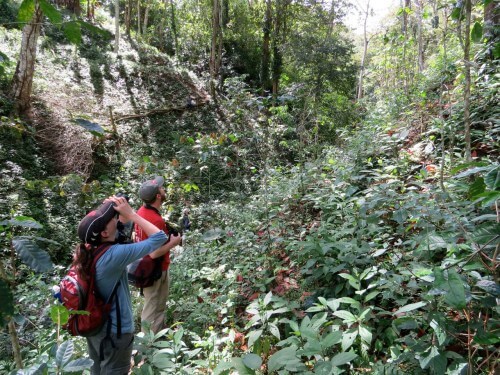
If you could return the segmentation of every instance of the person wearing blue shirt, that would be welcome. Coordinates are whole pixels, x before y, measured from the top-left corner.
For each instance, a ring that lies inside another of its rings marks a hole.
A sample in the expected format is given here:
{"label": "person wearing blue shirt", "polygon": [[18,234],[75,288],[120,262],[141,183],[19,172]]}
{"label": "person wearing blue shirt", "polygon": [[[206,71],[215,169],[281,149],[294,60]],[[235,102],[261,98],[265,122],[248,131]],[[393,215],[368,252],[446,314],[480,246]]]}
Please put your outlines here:
{"label": "person wearing blue shirt", "polygon": [[[81,221],[78,227],[78,234],[81,242],[75,252],[73,264],[79,272],[84,275],[89,273],[89,268],[92,261],[92,251],[102,244],[107,243],[112,244],[100,258],[96,265],[96,287],[103,299],[107,300],[111,296],[113,289],[117,286],[115,299],[119,303],[112,303],[110,333],[107,323],[96,336],[87,337],[87,341],[90,358],[94,361],[91,371],[91,375],[122,375],[129,374],[134,336],[134,323],[132,306],[127,273],[127,265],[144,256],[153,252],[168,241],[168,236],[162,231],[148,221],[139,216],[128,203],[125,197],[112,196],[99,207],[85,216]],[[132,221],[148,234],[148,239],[140,242],[128,244],[114,244],[117,233],[118,218],[123,222]]]}

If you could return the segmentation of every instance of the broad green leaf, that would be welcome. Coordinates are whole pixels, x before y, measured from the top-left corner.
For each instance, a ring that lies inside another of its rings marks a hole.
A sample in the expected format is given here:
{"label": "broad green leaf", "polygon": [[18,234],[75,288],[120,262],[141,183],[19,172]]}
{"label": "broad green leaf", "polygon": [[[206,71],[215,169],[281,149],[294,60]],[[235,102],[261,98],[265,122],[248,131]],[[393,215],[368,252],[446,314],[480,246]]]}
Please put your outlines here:
{"label": "broad green leaf", "polygon": [[112,39],[113,35],[111,32],[105,29],[97,27],[87,22],[81,20],[77,20],[79,21],[75,21],[79,24],[79,26],[86,29],[92,33],[102,36],[108,39]]}
{"label": "broad green leaf", "polygon": [[80,358],[69,362],[64,366],[63,370],[68,373],[72,372],[76,372],[83,373],[84,370],[89,369],[91,368],[93,364],[93,360],[89,358]]}
{"label": "broad green leaf", "polygon": [[500,189],[500,167],[497,167],[489,172],[486,176],[484,180],[488,188],[492,190],[496,190]]}
{"label": "broad green leaf", "polygon": [[13,296],[11,291],[7,283],[2,279],[0,279],[0,301],[3,301],[0,304],[0,327],[2,327],[7,323],[7,318],[13,315],[14,313]]}
{"label": "broad green leaf", "polygon": [[73,120],[73,122],[84,128],[94,135],[100,137],[104,136],[105,130],[98,124],[81,118],[77,118]]}
{"label": "broad green leaf", "polygon": [[72,341],[68,340],[69,341],[64,341],[58,348],[56,354],[55,360],[58,367],[64,367],[65,364],[68,363],[72,356],[74,351],[74,345]]}
{"label": "broad green leaf", "polygon": [[375,290],[376,291],[373,291],[366,295],[364,299],[364,302],[367,302],[371,300],[377,296],[380,292]]}
{"label": "broad green leaf", "polygon": [[332,310],[332,311],[336,311],[339,307],[340,306],[340,302],[336,299],[330,299],[332,300],[328,300],[327,303],[328,308]]}
{"label": "broad green leaf", "polygon": [[256,370],[260,368],[262,364],[262,360],[261,357],[253,353],[248,353],[242,357],[242,360],[245,365],[246,366],[251,369]]}
{"label": "broad green leaf", "polygon": [[267,306],[271,301],[272,297],[272,293],[271,291],[267,293],[263,300],[263,302],[264,306]]}
{"label": "broad green leaf", "polygon": [[358,334],[358,330],[356,328],[343,332],[342,338],[342,342],[341,346],[343,351],[347,351],[352,345]]}
{"label": "broad green leaf", "polygon": [[271,323],[269,323],[268,328],[270,333],[279,340],[281,340],[280,332],[278,328],[275,324]]}
{"label": "broad green leaf", "polygon": [[453,178],[457,179],[467,177],[474,174],[485,171],[487,171],[491,168],[488,166],[479,166],[467,170],[458,174],[459,175],[454,176]]}
{"label": "broad green leaf", "polygon": [[80,24],[76,21],[71,21],[63,23],[63,31],[67,39],[72,43],[77,45],[81,44],[82,39],[81,30]]}
{"label": "broad green leaf", "polygon": [[447,287],[447,292],[444,297],[445,301],[453,307],[458,309],[462,309],[466,307],[466,302],[465,289],[461,278],[456,271],[450,269],[448,270]]}
{"label": "broad green leaf", "polygon": [[358,332],[362,340],[368,345],[370,345],[372,340],[372,334],[365,326],[360,324],[358,327]]}
{"label": "broad green leaf", "polygon": [[475,179],[475,180],[469,187],[468,194],[471,199],[473,199],[477,197],[484,192],[486,188],[486,183],[485,185],[484,180],[481,176]]}
{"label": "broad green leaf", "polygon": [[344,322],[348,323],[352,323],[356,322],[357,319],[355,315],[354,316],[351,312],[344,310],[340,310],[333,312],[333,316],[334,315],[342,319],[343,319]]}
{"label": "broad green leaf", "polygon": [[52,305],[50,311],[50,316],[55,325],[56,324],[63,325],[67,323],[69,318],[69,312],[67,308],[60,304],[55,304],[57,305]]}
{"label": "broad green leaf", "polygon": [[483,329],[479,329],[473,339],[476,343],[483,345],[496,345],[500,343],[500,336],[498,333],[498,331],[494,332],[485,332]]}
{"label": "broad green leaf", "polygon": [[341,353],[336,355],[332,358],[331,362],[333,366],[338,367],[345,364],[350,362],[356,358],[357,356],[358,355],[353,352],[343,352]]}
{"label": "broad green leaf", "polygon": [[271,373],[280,369],[291,363],[297,362],[298,358],[296,357],[297,349],[294,345],[280,350],[275,353],[269,358],[268,363],[268,371]]}
{"label": "broad green leaf", "polygon": [[248,347],[252,347],[257,340],[259,339],[263,332],[263,331],[261,328],[260,330],[252,331],[248,334]]}
{"label": "broad green leaf", "polygon": [[319,340],[315,338],[311,339],[308,339],[302,351],[298,351],[300,356],[305,356],[309,357],[312,356],[323,353],[322,352],[322,347]]}
{"label": "broad green leaf", "polygon": [[220,375],[221,373],[234,367],[232,363],[233,362],[222,361],[220,362],[219,362],[213,372],[214,375]]}
{"label": "broad green leaf", "polygon": [[480,244],[488,244],[493,245],[497,244],[500,236],[500,224],[496,223],[485,223],[476,229],[472,234],[472,238],[473,242]]}
{"label": "broad green leaf", "polygon": [[481,24],[482,23],[476,22],[475,23],[471,31],[471,40],[476,43],[480,43],[482,40],[483,32],[483,28]]}
{"label": "broad green leaf", "polygon": [[439,324],[435,319],[433,319],[430,324],[436,334],[436,336],[438,340],[439,345],[443,345],[446,339],[446,332]]}
{"label": "broad green leaf", "polygon": [[314,366],[314,373],[311,372],[310,374],[323,375],[329,375],[334,374],[333,369],[331,362],[327,362],[322,360],[318,360]]}
{"label": "broad green leaf", "polygon": [[11,226],[18,227],[22,227],[35,229],[39,229],[43,228],[43,225],[42,225],[32,218],[31,217],[23,216],[17,216],[12,219],[8,220],[8,222]]}
{"label": "broad green leaf", "polygon": [[435,374],[444,374],[446,371],[447,357],[442,353],[440,353],[437,347],[433,346],[428,356],[426,357],[422,357],[419,359],[420,365],[422,369],[430,369]]}
{"label": "broad green leaf", "polygon": [[337,300],[341,302],[342,303],[346,303],[350,305],[356,307],[354,308],[359,308],[360,306],[360,302],[353,299],[354,298],[346,297],[342,297]]}
{"label": "broad green leaf", "polygon": [[482,289],[496,297],[500,297],[500,286],[493,281],[489,280],[481,280],[476,283],[476,286]]}
{"label": "broad green leaf", "polygon": [[16,238],[11,241],[21,261],[37,272],[45,272],[50,270],[53,268],[53,264],[47,252],[39,248],[37,244],[27,239],[21,238]]}
{"label": "broad green leaf", "polygon": [[24,0],[19,7],[18,18],[17,18],[19,22],[26,23],[30,21],[33,17],[35,10],[35,1],[33,0]]}
{"label": "broad green leaf", "polygon": [[244,364],[242,359],[235,357],[237,358],[232,358],[231,363],[232,367],[237,370],[237,374],[242,375],[254,375],[255,371],[249,368]]}
{"label": "broad green leaf", "polygon": [[342,338],[342,331],[334,331],[336,332],[331,332],[324,337],[325,338],[321,340],[321,346],[325,349],[327,349],[336,344],[340,343]]}
{"label": "broad green leaf", "polygon": [[62,16],[60,12],[51,4],[46,0],[38,0],[43,13],[53,24],[57,25],[61,23],[62,21]]}
{"label": "broad green leaf", "polygon": [[427,245],[430,251],[445,248],[447,248],[448,243],[440,236],[436,235],[429,235],[427,239]]}
{"label": "broad green leaf", "polygon": [[402,307],[392,314],[396,316],[405,313],[415,310],[427,305],[427,303],[422,301],[419,302],[410,304],[409,304]]}
{"label": "broad green leaf", "polygon": [[154,354],[153,353],[151,364],[161,370],[162,369],[168,369],[175,368],[175,363],[172,362],[171,357],[170,355],[164,353],[158,352]]}

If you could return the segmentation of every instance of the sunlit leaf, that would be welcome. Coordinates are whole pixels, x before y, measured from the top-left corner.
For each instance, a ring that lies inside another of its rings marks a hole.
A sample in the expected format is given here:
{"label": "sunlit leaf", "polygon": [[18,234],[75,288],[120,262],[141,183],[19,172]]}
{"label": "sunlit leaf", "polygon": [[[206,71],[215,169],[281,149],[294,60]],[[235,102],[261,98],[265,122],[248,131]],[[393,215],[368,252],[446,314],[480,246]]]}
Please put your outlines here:
{"label": "sunlit leaf", "polygon": [[483,28],[480,22],[475,22],[474,26],[472,27],[471,34],[471,40],[476,43],[480,43],[482,40],[483,32]]}
{"label": "sunlit leaf", "polygon": [[268,363],[268,371],[273,372],[278,370],[284,367],[288,364],[293,363],[298,361],[298,358],[296,356],[297,349],[294,345],[280,350],[275,353],[269,358]]}
{"label": "sunlit leaf", "polygon": [[27,23],[28,22],[32,19],[35,11],[35,1],[33,0],[24,0],[19,7],[18,18],[17,18],[19,22]]}
{"label": "sunlit leaf", "polygon": [[486,184],[487,187],[492,190],[496,190],[500,189],[500,167],[497,167],[489,172],[485,177],[484,180]]}
{"label": "sunlit leaf", "polygon": [[78,372],[82,373],[84,370],[89,369],[91,368],[93,364],[93,360],[89,358],[80,358],[69,362],[64,366],[63,370],[68,373],[73,372]]}
{"label": "sunlit leaf", "polygon": [[392,314],[396,316],[405,313],[415,310],[427,305],[427,303],[422,301],[419,302],[410,304],[409,304],[402,307]]}
{"label": "sunlit leaf", "polygon": [[77,45],[81,44],[82,38],[81,33],[81,29],[80,24],[76,21],[68,21],[70,22],[65,22],[63,25],[63,31],[67,39],[72,43]]}
{"label": "sunlit leaf", "polygon": [[46,0],[38,0],[43,13],[53,24],[60,24],[62,21],[62,16],[60,12],[51,4]]}

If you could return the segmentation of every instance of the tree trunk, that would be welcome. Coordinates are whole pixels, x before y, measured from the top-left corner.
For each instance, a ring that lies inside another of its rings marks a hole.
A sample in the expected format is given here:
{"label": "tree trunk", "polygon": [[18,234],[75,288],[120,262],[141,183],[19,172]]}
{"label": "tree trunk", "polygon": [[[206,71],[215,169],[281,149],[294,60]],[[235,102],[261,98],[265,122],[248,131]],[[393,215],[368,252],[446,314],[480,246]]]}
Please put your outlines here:
{"label": "tree trunk", "polygon": [[470,101],[471,82],[470,45],[471,14],[472,8],[471,0],[465,0],[465,12],[466,20],[464,42],[464,62],[465,76],[464,99],[464,120],[465,142],[465,157],[467,161],[471,161],[471,146]]}
{"label": "tree trunk", "polygon": [[222,43],[220,21],[220,12],[221,14],[220,0],[213,0],[212,21],[212,36],[210,56],[209,66],[210,74],[210,92],[213,98],[216,99],[216,84],[219,72],[220,65],[221,61]]}
{"label": "tree trunk", "polygon": [[141,33],[141,13],[140,0],[137,0],[137,35],[140,35]]}
{"label": "tree trunk", "polygon": [[366,60],[367,52],[368,48],[367,25],[367,20],[369,16],[370,2],[370,0],[368,0],[365,15],[363,27],[364,46],[360,70],[358,83],[358,87],[357,100],[359,101],[363,96],[363,82]]}
{"label": "tree trunk", "polygon": [[29,109],[31,105],[31,95],[37,48],[37,41],[40,31],[43,14],[37,2],[33,18],[29,23],[24,26],[22,33],[22,39],[20,55],[12,81],[11,94],[15,101],[15,110],[17,114],[25,114]]}
{"label": "tree trunk", "polygon": [[261,87],[263,95],[266,91],[270,91],[272,88],[270,80],[270,64],[271,60],[270,49],[270,39],[272,24],[272,0],[266,0],[266,8],[263,29],[263,43],[262,47],[261,70],[260,76],[261,80]]}
{"label": "tree trunk", "polygon": [[130,37],[131,19],[132,0],[128,0],[126,3],[125,16],[125,20],[126,34],[129,38]]}
{"label": "tree trunk", "polygon": [[417,20],[418,34],[417,38],[418,44],[418,72],[421,73],[425,70],[424,58],[424,54],[423,35],[423,20],[422,22],[423,17],[424,7],[423,0],[416,0],[417,12]]}
{"label": "tree trunk", "polygon": [[273,51],[272,76],[272,90],[273,98],[276,100],[278,94],[279,84],[279,80],[281,75],[282,67],[282,54],[281,49],[283,45],[283,32],[282,28],[283,20],[285,16],[284,4],[283,3],[284,0],[276,0],[276,10],[274,28],[274,38],[272,39]]}
{"label": "tree trunk", "polygon": [[142,33],[144,36],[147,32],[148,24],[149,11],[149,7],[147,2],[146,1],[145,7],[144,20],[142,28],[143,28]]}
{"label": "tree trunk", "polygon": [[171,25],[174,42],[174,55],[177,55],[179,46],[178,45],[178,39],[176,23],[176,17],[174,0],[170,0],[171,14]]}
{"label": "tree trunk", "polygon": [[119,4],[119,0],[115,0],[114,7],[115,5],[115,45],[114,49],[115,53],[118,53],[119,51],[120,29],[119,31],[119,17],[120,13]]}

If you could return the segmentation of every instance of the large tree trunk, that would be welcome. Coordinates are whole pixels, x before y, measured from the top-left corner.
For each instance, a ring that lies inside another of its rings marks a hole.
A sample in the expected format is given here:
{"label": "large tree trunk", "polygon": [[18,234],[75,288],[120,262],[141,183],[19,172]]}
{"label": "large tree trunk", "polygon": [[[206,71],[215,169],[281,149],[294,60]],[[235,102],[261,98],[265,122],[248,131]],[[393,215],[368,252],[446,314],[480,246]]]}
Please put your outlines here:
{"label": "large tree trunk", "polygon": [[115,47],[114,49],[115,53],[118,53],[119,51],[120,29],[119,31],[119,16],[120,12],[119,7],[119,0],[115,0],[114,7],[115,5]]}
{"label": "large tree trunk", "polygon": [[471,0],[465,0],[465,12],[466,20],[464,42],[464,62],[465,76],[464,99],[464,120],[465,142],[465,157],[467,161],[471,161],[471,151],[470,106],[471,77],[470,56],[470,39],[471,17],[472,5]]}
{"label": "large tree trunk", "polygon": [[272,89],[270,78],[270,68],[271,56],[270,51],[272,20],[272,0],[266,0],[266,8],[264,21],[263,28],[263,42],[262,46],[261,69],[260,76],[261,84],[261,88],[263,93]]}
{"label": "large tree trunk", "polygon": [[137,0],[137,35],[139,36],[141,33],[141,13],[140,0]]}
{"label": "large tree trunk", "polygon": [[363,28],[364,45],[359,76],[358,85],[357,100],[360,100],[363,96],[363,81],[367,54],[368,44],[369,43],[367,35],[367,20],[369,16],[370,1],[368,0],[366,9],[365,14]]}
{"label": "large tree trunk", "polygon": [[43,13],[36,2],[35,11],[33,18],[28,24],[24,26],[22,33],[22,41],[20,54],[15,73],[12,80],[11,94],[15,101],[15,111],[19,114],[25,114],[29,109],[31,105],[31,95],[37,48],[37,40],[40,33],[41,23],[43,17]]}
{"label": "large tree trunk", "polygon": [[176,16],[174,0],[170,0],[171,14],[171,23],[172,33],[174,41],[174,55],[177,55],[179,46],[178,45],[178,39],[176,21]]}
{"label": "large tree trunk", "polygon": [[222,41],[220,21],[221,11],[220,0],[213,0],[212,21],[212,36],[210,56],[209,66],[210,74],[210,92],[215,101],[216,99],[216,83],[218,78],[220,65],[221,65]]}
{"label": "large tree trunk", "polygon": [[282,67],[282,53],[281,49],[283,44],[283,32],[282,28],[283,20],[285,16],[285,11],[283,1],[285,0],[276,0],[276,7],[274,27],[274,37],[272,42],[273,48],[272,78],[272,90],[273,98],[276,99],[278,94],[279,84],[279,80],[281,75]]}
{"label": "large tree trunk", "polygon": [[147,2],[146,1],[145,8],[144,18],[142,34],[145,35],[147,32],[148,25],[149,11],[149,7]]}
{"label": "large tree trunk", "polygon": [[424,61],[423,26],[423,17],[424,7],[423,0],[417,0],[415,1],[417,8],[417,21],[418,33],[417,37],[418,45],[418,72],[421,73],[424,71],[425,67]]}

